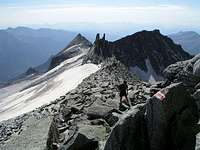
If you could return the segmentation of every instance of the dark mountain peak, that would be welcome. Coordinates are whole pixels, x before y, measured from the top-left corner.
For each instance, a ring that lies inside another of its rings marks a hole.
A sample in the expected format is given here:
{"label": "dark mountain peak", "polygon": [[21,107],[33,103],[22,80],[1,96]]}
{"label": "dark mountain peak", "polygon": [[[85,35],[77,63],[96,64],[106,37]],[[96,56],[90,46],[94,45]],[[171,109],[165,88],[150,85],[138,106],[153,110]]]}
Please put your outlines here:
{"label": "dark mountain peak", "polygon": [[89,60],[94,63],[98,64],[110,57],[115,57],[127,66],[132,68],[136,67],[140,68],[141,72],[146,72],[150,71],[149,69],[153,70],[156,74],[161,75],[164,68],[173,63],[183,60],[189,59],[191,56],[182,49],[180,45],[175,44],[170,38],[161,34],[159,30],[147,31],[144,30],[112,42],[106,40],[104,34],[103,38],[100,38],[100,34],[97,34],[96,39],[93,45],[85,59],[84,63]]}
{"label": "dark mountain peak", "polygon": [[160,32],[158,29],[154,29],[156,30],[150,31],[145,30],[137,32],[131,35],[129,35],[118,40],[117,41],[126,40],[130,40],[141,39],[139,38],[144,39],[151,37],[151,39],[156,37],[155,36],[159,37],[160,36],[164,37]]}
{"label": "dark mountain peak", "polygon": [[79,33],[69,44],[66,48],[65,48],[52,58],[50,65],[49,70],[55,67],[61,63],[62,62],[73,57],[77,56],[81,54],[84,54],[85,55],[88,51],[92,45],[90,41],[87,40],[84,36]]}
{"label": "dark mountain peak", "polygon": [[79,33],[69,44],[65,49],[66,49],[72,46],[80,44],[83,44],[89,46],[87,45],[91,45],[91,42],[84,37],[84,36]]}
{"label": "dark mountain peak", "polygon": [[151,31],[145,30],[144,30],[137,32],[134,34],[132,35],[136,35],[149,34],[161,34],[159,29],[156,29]]}

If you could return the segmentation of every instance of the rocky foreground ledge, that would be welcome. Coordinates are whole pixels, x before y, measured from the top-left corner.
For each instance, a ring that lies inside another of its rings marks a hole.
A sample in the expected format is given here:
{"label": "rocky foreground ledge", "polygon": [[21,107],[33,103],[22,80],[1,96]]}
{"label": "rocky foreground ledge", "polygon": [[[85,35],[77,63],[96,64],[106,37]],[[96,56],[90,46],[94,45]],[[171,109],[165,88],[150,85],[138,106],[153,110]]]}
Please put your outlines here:
{"label": "rocky foreground ledge", "polygon": [[127,68],[119,62],[114,59],[106,61],[103,65],[101,69],[87,78],[75,89],[56,100],[52,103],[41,107],[31,112],[10,120],[4,121],[0,123],[0,149],[11,150],[18,149],[23,150],[32,149],[36,150],[47,149],[49,150],[54,149],[79,149],[84,147],[84,149],[103,149],[104,144],[110,133],[113,127],[122,115],[124,113],[119,110],[119,99],[117,86],[125,79],[126,79],[129,85],[129,97],[133,105],[144,103],[149,96],[149,85],[139,80],[128,72]]}

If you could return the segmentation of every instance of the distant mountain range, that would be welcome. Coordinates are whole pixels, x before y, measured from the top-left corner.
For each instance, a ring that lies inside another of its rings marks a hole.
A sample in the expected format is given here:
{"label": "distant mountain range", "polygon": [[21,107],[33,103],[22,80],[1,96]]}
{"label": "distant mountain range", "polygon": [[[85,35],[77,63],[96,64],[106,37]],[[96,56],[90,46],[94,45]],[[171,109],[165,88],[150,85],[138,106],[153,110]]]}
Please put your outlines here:
{"label": "distant mountain range", "polygon": [[173,39],[175,43],[176,42],[178,44],[180,44],[183,48],[185,50],[191,54],[194,54],[192,55],[200,53],[200,35],[197,33],[193,31],[186,31],[184,32],[183,31],[173,34],[169,35],[169,37]]}
{"label": "distant mountain range", "polygon": [[41,64],[45,62],[50,56],[55,54],[62,49],[75,37],[76,33],[75,33],[62,30],[44,29],[46,28],[34,30],[36,29],[34,29],[23,27],[19,27],[15,28],[9,28],[4,30],[0,30],[0,66],[1,70],[0,77],[0,82],[6,81],[24,72],[30,67],[33,67]]}

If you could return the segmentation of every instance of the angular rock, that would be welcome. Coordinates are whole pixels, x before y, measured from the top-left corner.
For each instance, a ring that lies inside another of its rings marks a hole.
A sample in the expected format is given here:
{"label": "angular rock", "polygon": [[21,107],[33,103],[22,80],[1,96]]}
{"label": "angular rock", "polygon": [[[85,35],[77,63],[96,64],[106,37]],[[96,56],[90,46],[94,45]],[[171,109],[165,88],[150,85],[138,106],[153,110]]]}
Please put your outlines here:
{"label": "angular rock", "polygon": [[146,109],[147,107],[146,115],[148,136],[150,144],[150,148],[154,150],[165,150],[178,148],[179,149],[187,149],[188,145],[190,145],[191,149],[194,149],[195,144],[191,142],[195,140],[196,135],[199,131],[197,124],[199,118],[198,111],[196,104],[194,100],[187,91],[186,87],[179,83],[180,84],[173,84],[161,90],[152,97],[147,103]]}
{"label": "angular rock", "polygon": [[111,107],[100,105],[92,105],[92,106],[86,109],[86,113],[89,119],[95,119],[106,118],[104,117],[110,113],[108,112],[110,112],[114,109]]}
{"label": "angular rock", "polygon": [[74,136],[72,141],[66,145],[60,147],[59,150],[96,150],[98,147],[98,141],[96,141],[92,139],[88,139],[85,135],[78,133],[76,133],[78,134]]}
{"label": "angular rock", "polygon": [[183,82],[186,86],[190,87],[194,87],[196,85],[200,82],[199,70],[200,66],[200,55],[198,55],[193,58],[189,60],[178,62],[167,67],[163,72],[164,75],[169,81],[174,82]]}
{"label": "angular rock", "polygon": [[106,142],[104,149],[105,150],[148,150],[147,134],[145,125],[144,116],[144,105],[137,105],[132,108],[121,117],[119,121],[114,127],[109,137]]}

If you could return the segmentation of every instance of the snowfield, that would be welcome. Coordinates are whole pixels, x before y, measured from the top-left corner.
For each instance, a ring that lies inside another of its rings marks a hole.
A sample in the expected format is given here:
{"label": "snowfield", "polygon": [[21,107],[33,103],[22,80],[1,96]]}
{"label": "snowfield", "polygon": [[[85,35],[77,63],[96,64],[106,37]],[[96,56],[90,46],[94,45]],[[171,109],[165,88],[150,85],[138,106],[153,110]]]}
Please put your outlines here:
{"label": "snowfield", "polygon": [[69,91],[77,87],[77,85],[81,83],[83,79],[100,69],[100,66],[93,64],[87,64],[81,65],[82,61],[82,54],[76,57],[65,61],[58,66],[43,75],[39,77],[33,81],[27,81],[28,85],[24,83],[18,83],[2,89],[0,89],[0,121],[9,119],[31,111],[45,104],[47,104],[55,100],[61,96],[66,94]]}

